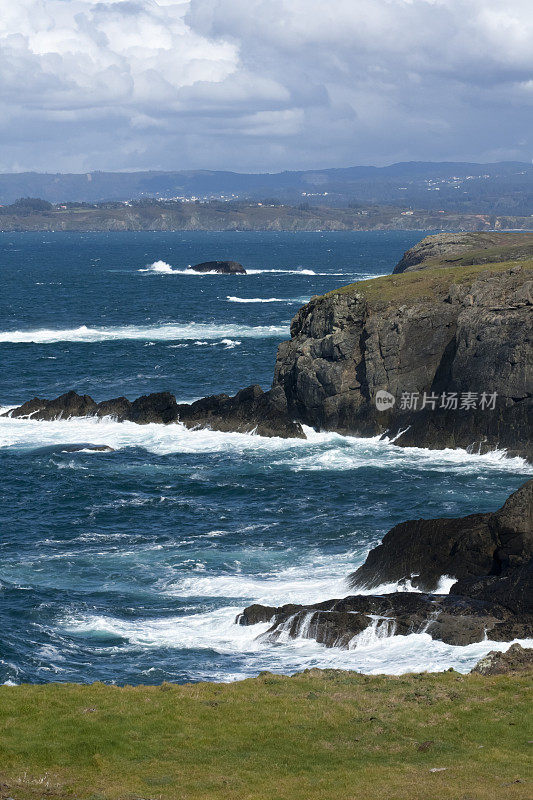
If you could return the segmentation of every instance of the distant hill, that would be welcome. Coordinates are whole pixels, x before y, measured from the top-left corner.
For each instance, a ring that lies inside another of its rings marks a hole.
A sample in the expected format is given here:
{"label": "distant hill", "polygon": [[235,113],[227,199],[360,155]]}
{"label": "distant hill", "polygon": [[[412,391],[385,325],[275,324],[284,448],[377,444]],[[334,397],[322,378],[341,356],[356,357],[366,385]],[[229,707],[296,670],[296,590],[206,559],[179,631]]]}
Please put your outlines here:
{"label": "distant hill", "polygon": [[471,213],[516,215],[524,216],[533,214],[533,165],[519,162],[503,162],[491,164],[459,163],[406,162],[383,167],[363,166],[321,170],[291,171],[269,174],[247,174],[223,171],[135,172],[122,173],[94,172],[83,174],[50,174],[27,172],[0,175],[0,204],[9,204],[22,197],[37,197],[54,203],[116,201],[132,200],[144,198],[225,199],[280,201],[286,203],[336,206],[380,204],[399,207]]}

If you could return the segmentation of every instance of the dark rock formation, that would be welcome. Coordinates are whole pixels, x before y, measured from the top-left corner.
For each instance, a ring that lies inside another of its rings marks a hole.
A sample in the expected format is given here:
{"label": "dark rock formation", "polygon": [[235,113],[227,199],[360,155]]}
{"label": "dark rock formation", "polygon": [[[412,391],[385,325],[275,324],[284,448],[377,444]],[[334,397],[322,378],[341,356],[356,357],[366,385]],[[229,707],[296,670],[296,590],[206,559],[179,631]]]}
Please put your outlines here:
{"label": "dark rock formation", "polygon": [[508,568],[499,576],[491,575],[470,579],[464,579],[454,584],[451,588],[452,592],[468,595],[480,602],[496,602],[518,615],[533,613],[533,558],[519,567]]}
{"label": "dark rock formation", "polygon": [[191,269],[200,272],[214,272],[222,274],[247,274],[245,269],[239,262],[231,261],[218,260],[216,261],[202,262],[191,267]]}
{"label": "dark rock formation", "polygon": [[483,264],[533,258],[533,233],[468,232],[466,233],[443,233],[429,236],[405,252],[402,258],[394,268],[393,274],[412,271],[439,266],[443,267],[456,265]]}
{"label": "dark rock formation", "polygon": [[26,402],[21,406],[3,415],[14,417],[25,417],[49,421],[74,417],[93,416],[97,411],[97,404],[89,395],[79,395],[72,390],[52,400],[47,400],[36,397]]}
{"label": "dark rock formation", "polygon": [[301,426],[293,421],[288,414],[286,398],[282,390],[278,386],[264,393],[259,385],[254,385],[240,391],[233,397],[224,394],[203,398],[189,405],[178,405],[179,421],[188,427],[208,427],[220,431],[255,432],[262,436],[280,436],[284,438],[305,438]]}
{"label": "dark rock formation", "polygon": [[76,417],[99,416],[113,416],[119,421],[129,420],[142,424],[151,422],[164,423],[176,421],[178,413],[178,406],[173,395],[167,392],[150,394],[139,398],[132,402],[123,397],[97,403],[88,395],[81,396],[72,390],[52,400],[36,397],[3,415],[18,418],[28,418],[48,421]]}
{"label": "dark rock formation", "polygon": [[532,670],[533,668],[533,648],[523,648],[520,644],[514,643],[506,652],[495,651],[491,651],[478,662],[471,672],[483,675],[493,675],[513,673]]}
{"label": "dark rock formation", "polygon": [[265,635],[272,642],[284,637],[312,638],[327,646],[349,647],[357,643],[356,637],[371,626],[381,636],[426,632],[436,639],[452,645],[463,645],[484,640],[506,641],[533,636],[533,527],[531,523],[533,504],[533,479],[513,493],[498,512],[474,515],[459,519],[424,520],[402,523],[391,530],[380,545],[370,553],[364,565],[351,577],[352,585],[376,586],[381,583],[409,578],[418,586],[434,588],[440,576],[446,573],[464,577],[453,585],[449,595],[408,592],[398,592],[381,595],[356,595],[306,606],[290,604],[279,607],[251,605],[237,619],[238,624],[249,625],[268,622],[271,626]]}
{"label": "dark rock formation", "polygon": [[240,625],[251,625],[267,621],[272,625],[264,635],[271,641],[278,641],[282,636],[311,638],[330,647],[348,647],[353,638],[373,626],[378,636],[401,635],[424,632],[430,634],[433,639],[460,646],[481,641],[487,636],[494,641],[507,641],[517,638],[527,638],[533,634],[533,614],[518,616],[496,602],[482,602],[468,597],[453,595],[433,595],[410,592],[400,592],[383,595],[356,595],[306,606],[288,605],[277,608],[255,605],[245,609],[236,619]]}
{"label": "dark rock formation", "polygon": [[285,396],[280,388],[275,388],[265,392],[257,385],[240,391],[233,397],[223,394],[201,399],[190,404],[177,404],[175,397],[168,392],[156,393],[140,397],[132,402],[123,397],[97,403],[87,395],[81,396],[71,391],[53,400],[35,398],[8,412],[4,416],[45,420],[53,420],[89,416],[111,416],[120,421],[131,421],[139,424],[180,422],[190,428],[209,428],[222,431],[255,432],[263,436],[271,436],[305,438],[301,426],[293,422],[288,414]]}
{"label": "dark rock formation", "polygon": [[[476,514],[457,519],[436,519],[407,521],[395,526],[385,536],[381,544],[370,552],[365,562],[350,578],[351,586],[372,588],[381,584],[411,579],[413,585],[424,591],[434,591],[442,575],[453,577],[463,582],[479,576],[501,576],[507,569],[525,565],[533,556],[533,480],[530,480],[509,497],[501,509],[494,513]],[[464,591],[455,589],[458,594]]]}
{"label": "dark rock formation", "polygon": [[[317,428],[364,436],[382,434],[396,437],[396,445],[436,448],[468,448],[482,452],[499,447],[533,460],[531,437],[532,389],[531,304],[532,262],[511,268],[462,267],[451,270],[429,270],[361,282],[313,299],[298,312],[291,325],[291,340],[280,344],[273,385],[284,388],[290,416]],[[375,397],[381,390],[393,395],[394,406],[378,411]],[[445,406],[452,394],[456,398],[457,408]],[[476,407],[466,407],[469,396],[474,397]],[[413,398],[417,408],[410,407],[409,399]]]}

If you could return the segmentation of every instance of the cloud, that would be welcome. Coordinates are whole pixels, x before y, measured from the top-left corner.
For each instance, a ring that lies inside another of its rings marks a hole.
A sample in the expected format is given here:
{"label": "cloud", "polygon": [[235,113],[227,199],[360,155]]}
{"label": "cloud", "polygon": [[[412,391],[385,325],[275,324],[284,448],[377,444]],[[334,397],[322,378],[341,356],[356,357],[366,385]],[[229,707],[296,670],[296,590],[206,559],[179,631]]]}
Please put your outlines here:
{"label": "cloud", "polygon": [[0,170],[29,169],[47,170],[227,168],[249,170],[314,167],[413,159],[530,159],[532,154],[531,109],[533,98],[533,14],[528,0],[416,0],[216,0],[0,0]]}

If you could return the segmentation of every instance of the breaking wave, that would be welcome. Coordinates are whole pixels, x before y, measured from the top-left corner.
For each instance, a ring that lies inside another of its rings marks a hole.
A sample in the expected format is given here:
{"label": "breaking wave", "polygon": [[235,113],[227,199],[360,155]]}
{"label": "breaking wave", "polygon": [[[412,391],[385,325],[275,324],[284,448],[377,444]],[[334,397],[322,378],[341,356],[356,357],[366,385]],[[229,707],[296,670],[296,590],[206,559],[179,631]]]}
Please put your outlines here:
{"label": "breaking wave", "polygon": [[[111,616],[91,614],[68,617],[63,620],[60,628],[66,633],[100,641],[100,647],[107,639],[120,638],[128,650],[141,650],[161,648],[195,652],[201,650],[230,655],[239,659],[240,671],[199,674],[198,679],[231,681],[245,678],[264,670],[289,674],[308,668],[332,668],[354,670],[368,674],[398,674],[423,671],[445,671],[452,665],[457,671],[466,673],[490,650],[506,650],[510,644],[506,642],[494,642],[489,640],[461,647],[434,641],[427,633],[416,633],[405,636],[394,635],[393,628],[376,623],[351,642],[349,649],[327,648],[304,635],[294,639],[280,639],[274,647],[264,635],[270,626],[268,622],[250,626],[241,626],[234,622],[242,607],[233,605],[213,611],[183,616],[130,621]],[[531,646],[533,640],[520,640],[523,646]]]}
{"label": "breaking wave", "polygon": [[25,343],[48,344],[59,342],[92,342],[126,340],[171,341],[186,340],[199,340],[255,338],[274,338],[288,336],[289,328],[284,325],[272,325],[254,326],[234,324],[211,324],[190,322],[192,323],[172,323],[144,326],[131,325],[108,327],[92,327],[84,325],[75,328],[55,330],[51,329],[0,331],[0,343]]}
{"label": "breaking wave", "polygon": [[[154,454],[223,452],[248,453],[260,460],[267,455],[269,466],[284,466],[294,471],[356,470],[372,467],[382,470],[388,475],[391,469],[407,468],[468,474],[477,473],[484,478],[489,470],[517,472],[527,475],[533,473],[533,467],[520,457],[507,457],[505,451],[494,451],[481,455],[471,454],[463,450],[432,450],[420,448],[401,448],[377,437],[367,438],[355,438],[329,432],[317,432],[305,426],[306,439],[289,439],[263,437],[252,434],[213,431],[209,429],[189,430],[179,423],[168,425],[154,423],[139,425],[132,422],[117,422],[110,418],[85,417],[51,421],[12,418],[0,416],[0,447],[13,446],[27,449],[70,442],[98,442],[119,449],[141,447]],[[6,406],[0,409],[0,415],[10,409]]]}
{"label": "breaking wave", "polygon": [[292,299],[271,297],[269,298],[261,298],[257,297],[253,298],[243,298],[235,296],[227,296],[226,299],[228,302],[239,303],[289,303],[287,304],[305,303],[309,301],[309,298],[298,298]]}

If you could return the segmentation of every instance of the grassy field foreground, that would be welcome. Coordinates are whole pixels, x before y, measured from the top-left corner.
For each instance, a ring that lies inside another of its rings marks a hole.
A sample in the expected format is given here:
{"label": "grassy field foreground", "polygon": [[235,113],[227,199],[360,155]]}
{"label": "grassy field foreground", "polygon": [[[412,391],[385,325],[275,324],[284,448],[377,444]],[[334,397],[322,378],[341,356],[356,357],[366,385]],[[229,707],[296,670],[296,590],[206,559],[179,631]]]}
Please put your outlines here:
{"label": "grassy field foreground", "polygon": [[469,800],[531,798],[533,791],[529,770],[533,735],[527,729],[531,673],[499,676],[461,675],[455,672],[387,677],[328,670],[311,670],[290,678],[267,674],[238,683],[122,688],[100,684],[86,685],[63,684],[0,686],[0,798],[75,798],[79,800],[148,799],[321,800]]}

